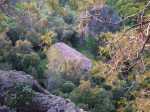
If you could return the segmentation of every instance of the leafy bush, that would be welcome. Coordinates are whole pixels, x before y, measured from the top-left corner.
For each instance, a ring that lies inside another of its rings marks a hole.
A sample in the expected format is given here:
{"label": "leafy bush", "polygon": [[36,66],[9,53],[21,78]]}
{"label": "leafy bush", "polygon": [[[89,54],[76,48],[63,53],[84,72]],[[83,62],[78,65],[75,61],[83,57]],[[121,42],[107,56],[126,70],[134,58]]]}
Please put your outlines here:
{"label": "leafy bush", "polygon": [[70,81],[66,81],[62,86],[62,90],[61,88],[62,92],[67,93],[73,92],[72,91],[75,87],[75,85]]}
{"label": "leafy bush", "polygon": [[12,42],[12,43],[14,46],[17,40],[24,40],[25,39],[24,30],[20,28],[10,28],[6,33],[8,37]]}
{"label": "leafy bush", "polygon": [[[119,12],[119,13],[122,17],[126,17],[134,14],[138,12],[144,8],[144,5],[149,1],[147,0],[141,0],[143,1],[139,0],[106,0],[108,5],[109,5],[115,9],[115,10]],[[126,20],[127,25],[132,25],[136,23],[137,22],[133,19],[134,20],[131,19],[127,21]],[[126,10],[127,9],[129,10]]]}
{"label": "leafy bush", "polygon": [[115,109],[113,104],[112,101],[111,93],[109,91],[103,90],[105,89],[94,87],[96,88],[91,87],[91,85],[89,81],[82,81],[80,86],[78,87],[80,88],[76,88],[71,94],[70,97],[72,100],[73,101],[79,105],[82,104],[83,106],[83,104],[88,106],[88,110],[89,109],[93,112],[110,112],[114,110]]}
{"label": "leafy bush", "polygon": [[[6,68],[5,69],[11,70],[9,69],[21,70],[26,72],[32,75],[34,74],[36,78],[39,78],[44,77],[44,73],[46,68],[47,63],[45,61],[45,57],[40,57],[40,55],[36,52],[34,52],[32,48],[32,44],[28,41],[24,40],[26,41],[19,40],[17,41],[15,46],[12,46],[11,42],[6,40],[2,40],[1,42],[2,42],[0,46],[1,46],[0,53],[1,55],[0,60],[0,64],[4,64]],[[5,68],[1,66],[1,69],[3,69]]]}
{"label": "leafy bush", "polygon": [[16,87],[14,89],[15,93],[11,92],[12,91],[8,92],[8,100],[7,98],[8,102],[7,101],[8,104],[7,105],[12,108],[16,108],[14,109],[25,106],[29,106],[30,105],[32,101],[32,97],[34,96],[34,92],[30,86],[25,84],[18,84],[20,85],[16,85]]}
{"label": "leafy bush", "polygon": [[111,40],[115,38],[114,36],[113,38],[113,34],[109,32],[108,33],[104,33],[96,37],[97,39],[98,47],[97,58],[102,60],[107,61],[111,59],[111,51],[110,53],[111,49],[111,45],[109,44],[108,44]]}
{"label": "leafy bush", "polygon": [[10,17],[5,15],[6,14],[0,11],[0,22],[1,20],[0,25],[0,32],[2,32],[6,30],[6,28],[14,28],[16,26],[16,22]]}
{"label": "leafy bush", "polygon": [[[117,10],[118,10],[121,15],[126,16],[133,14],[140,10],[142,7],[143,9],[144,2],[147,0],[143,1],[143,4],[141,3],[142,4],[138,4],[140,3],[132,0],[125,0],[127,1],[123,0],[116,0],[118,1],[111,0],[107,0],[107,3],[111,6],[115,8]],[[129,10],[126,10],[127,9]]]}
{"label": "leafy bush", "polygon": [[148,88],[149,86],[150,88],[150,78],[148,77],[146,78],[145,78],[142,84],[143,86]]}
{"label": "leafy bush", "polygon": [[47,33],[41,36],[41,44],[43,45],[44,49],[45,52],[54,42],[55,38],[53,37],[55,37],[55,33],[53,32],[47,32]]}
{"label": "leafy bush", "polygon": [[81,52],[87,56],[91,58],[95,58],[95,57],[97,54],[97,48],[98,50],[96,38],[88,36],[84,39],[86,40],[79,39],[80,42],[76,45],[77,49]]}

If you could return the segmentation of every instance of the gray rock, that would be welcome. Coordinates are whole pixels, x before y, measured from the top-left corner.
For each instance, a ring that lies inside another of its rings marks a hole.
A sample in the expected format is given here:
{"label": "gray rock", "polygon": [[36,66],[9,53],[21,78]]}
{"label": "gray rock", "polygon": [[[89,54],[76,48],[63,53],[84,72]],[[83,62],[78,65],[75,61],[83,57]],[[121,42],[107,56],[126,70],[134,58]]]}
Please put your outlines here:
{"label": "gray rock", "polygon": [[[121,25],[120,23],[121,19],[121,18],[117,13],[117,12],[110,7],[106,5],[102,7],[94,7],[88,10],[90,11],[88,11],[90,18],[91,18],[87,24],[87,25],[84,30],[85,30],[86,34],[91,34],[89,35],[95,36],[100,34],[104,32],[114,32],[119,30]],[[87,17],[84,15],[85,14],[81,15],[81,20],[83,17]]]}
{"label": "gray rock", "polygon": [[51,46],[47,53],[48,61],[48,66],[50,70],[59,71],[63,71],[62,68],[66,69],[68,69],[63,67],[66,67],[68,63],[70,67],[71,65],[73,70],[74,67],[75,71],[77,67],[80,71],[85,72],[87,72],[91,70],[92,66],[92,61],[88,58],[76,50],[65,44],[65,43],[60,42],[58,43],[57,43]]}
{"label": "gray rock", "polygon": [[[38,93],[37,93],[35,97],[34,96],[33,101],[35,105],[32,105],[32,107],[36,107],[32,110],[35,112],[38,111],[36,110],[38,106],[38,110],[41,110],[39,111],[42,112],[80,112],[80,111],[71,101],[63,99],[63,98],[57,96],[51,95],[45,95]],[[39,103],[36,103],[37,102]]]}
{"label": "gray rock", "polygon": [[[17,112],[56,112],[80,112],[80,110],[70,101],[60,97],[56,96],[53,95],[47,92],[44,92],[47,90],[45,90],[37,84],[36,80],[31,76],[23,72],[13,71],[0,71],[0,104],[2,104],[4,105],[8,103],[4,100],[8,97],[7,94],[7,90],[15,92],[14,91],[13,89],[15,88],[16,84],[30,84],[33,88],[34,92],[35,90],[35,94],[32,98],[32,101],[30,105],[26,106],[27,105],[23,105],[23,107],[17,107],[22,110],[17,110]],[[5,110],[0,112],[10,112],[6,110],[8,109],[0,107],[0,110]],[[35,85],[36,87],[36,88],[34,87]]]}
{"label": "gray rock", "polygon": [[0,112],[12,112],[8,107],[4,106],[0,106]]}
{"label": "gray rock", "polygon": [[49,92],[41,87],[37,81],[30,75],[29,75],[24,72],[20,71],[1,71],[0,69],[0,96],[2,92],[6,92],[4,91],[12,88],[19,84],[24,84],[31,85],[31,86],[35,91],[40,92],[47,94],[49,94]]}
{"label": "gray rock", "polygon": [[[63,83],[63,80],[65,80],[72,81],[74,83],[78,84],[81,79],[84,79],[88,77],[89,76],[88,74],[92,67],[92,61],[82,54],[76,50],[72,48],[66,44],[61,42],[55,44],[50,47],[47,53],[48,61],[48,67],[47,82],[46,86],[49,91],[52,91],[60,87]],[[62,80],[60,79],[64,79]]]}

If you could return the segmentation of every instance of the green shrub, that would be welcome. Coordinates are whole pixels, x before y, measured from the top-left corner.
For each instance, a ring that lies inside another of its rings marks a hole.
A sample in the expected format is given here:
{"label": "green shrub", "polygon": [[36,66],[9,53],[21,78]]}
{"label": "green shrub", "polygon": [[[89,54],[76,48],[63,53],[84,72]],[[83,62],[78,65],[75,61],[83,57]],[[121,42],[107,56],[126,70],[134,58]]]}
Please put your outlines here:
{"label": "green shrub", "polygon": [[6,70],[4,71],[8,70],[12,70],[12,65],[6,62],[4,63],[0,63],[0,70]]}
{"label": "green shrub", "polygon": [[70,96],[71,100],[75,102],[75,103],[79,105],[82,104],[87,105],[89,110],[91,110],[93,112],[110,112],[114,111],[115,108],[114,107],[112,99],[111,92],[109,91],[103,90],[105,89],[95,87],[95,88],[90,85],[89,81],[86,81],[82,82],[80,86],[72,91],[71,95]]}
{"label": "green shrub", "polygon": [[[141,10],[143,9],[145,4],[148,3],[148,0],[107,0],[107,4],[112,7],[117,11],[119,12],[119,13],[122,17],[126,17],[137,13]],[[124,22],[128,25],[132,25],[136,23],[136,22],[133,18],[133,20],[131,19],[127,21]],[[148,11],[147,14],[149,13]]]}
{"label": "green shrub", "polygon": [[24,40],[25,38],[24,31],[25,33],[24,29],[20,28],[10,28],[6,33],[8,37],[11,41],[14,46],[17,40]]}
{"label": "green shrub", "polygon": [[92,79],[91,79],[94,84],[97,85],[102,86],[105,82],[105,78],[98,76],[92,76]]}
{"label": "green shrub", "polygon": [[95,97],[96,103],[93,109],[91,110],[94,112],[110,112],[114,111],[115,107],[114,109],[114,106],[112,102],[111,95],[109,94],[110,93],[104,90],[100,90],[100,91],[96,97],[96,99]]}
{"label": "green shrub", "polygon": [[64,93],[68,93],[72,92],[72,91],[75,87],[75,86],[71,81],[67,81],[62,85],[62,89],[61,89]]}
{"label": "green shrub", "polygon": [[150,77],[146,77],[148,78],[145,78],[142,84],[144,87],[150,87]]}
{"label": "green shrub", "polygon": [[97,53],[98,45],[97,47],[97,42],[96,38],[88,36],[84,38],[86,39],[84,40],[82,40],[80,39],[81,42],[77,45],[77,49],[84,54],[91,58],[92,58],[96,57]]}
{"label": "green shrub", "polygon": [[12,108],[17,108],[25,106],[29,106],[30,105],[32,101],[32,97],[34,96],[34,91],[33,91],[31,86],[24,84],[17,84],[15,88],[13,88],[15,92],[15,93],[10,90],[8,93],[7,105]]}
{"label": "green shrub", "polygon": [[4,15],[6,14],[0,11],[0,22],[1,20],[0,25],[0,32],[6,31],[4,30],[7,28],[14,28],[16,26],[16,22],[13,20],[11,16]]}

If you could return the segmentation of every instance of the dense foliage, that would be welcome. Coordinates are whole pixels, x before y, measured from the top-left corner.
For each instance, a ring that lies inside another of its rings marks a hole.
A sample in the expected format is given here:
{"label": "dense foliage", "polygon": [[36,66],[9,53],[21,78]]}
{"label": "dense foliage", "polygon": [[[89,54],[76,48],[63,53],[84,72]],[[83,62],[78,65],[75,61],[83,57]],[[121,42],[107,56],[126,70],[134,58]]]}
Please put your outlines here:
{"label": "dense foliage", "polygon": [[[149,97],[150,87],[150,42],[149,39],[145,46],[145,39],[141,33],[147,34],[144,32],[149,32],[149,23],[140,29],[130,28],[130,26],[134,26],[138,24],[137,17],[127,19],[117,31],[118,32],[105,32],[92,36],[87,35],[83,36],[82,33],[83,27],[81,27],[81,22],[85,29],[89,21],[86,17],[84,21],[80,21],[80,16],[84,16],[82,13],[86,13],[92,7],[100,6],[101,7],[107,5],[112,8],[112,10],[119,14],[122,19],[128,16],[136,14],[143,9],[149,0],[75,0],[33,0],[30,2],[10,2],[6,0],[0,4],[0,70],[14,70],[23,71],[32,75],[40,82],[43,87],[47,87],[45,79],[49,77],[51,79],[48,86],[51,93],[61,96],[65,98],[69,98],[81,108],[87,111],[96,112],[149,112],[150,96]],[[92,60],[93,64],[92,70],[88,73],[84,74],[77,69],[79,68],[73,68],[72,63],[67,63],[68,69],[64,72],[54,73],[48,70],[48,58],[47,51],[53,44],[59,42],[63,42],[67,44],[85,55]],[[16,87],[17,95],[19,97],[11,97],[8,106],[16,107],[19,100],[23,104],[29,101],[33,94],[31,88],[23,85],[23,86]],[[148,9],[143,19],[149,21],[149,11]],[[95,28],[99,27],[96,23]],[[75,69],[75,72],[70,70]],[[113,24],[111,23],[107,25]]]}

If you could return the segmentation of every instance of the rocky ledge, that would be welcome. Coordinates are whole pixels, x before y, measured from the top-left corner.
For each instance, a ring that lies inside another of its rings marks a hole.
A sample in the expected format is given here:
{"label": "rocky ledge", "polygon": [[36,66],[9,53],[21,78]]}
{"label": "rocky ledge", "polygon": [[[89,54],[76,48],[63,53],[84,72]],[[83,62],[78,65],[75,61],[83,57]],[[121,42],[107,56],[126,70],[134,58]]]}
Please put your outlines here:
{"label": "rocky ledge", "polygon": [[9,90],[9,93],[14,93],[18,92],[14,90],[15,86],[18,85],[24,84],[26,85],[30,85],[33,91],[34,91],[34,95],[31,97],[31,101],[30,105],[24,105],[17,107],[15,107],[15,110],[18,112],[81,112],[81,110],[76,107],[71,101],[57,96],[55,96],[51,94],[46,90],[40,86],[36,80],[31,76],[23,72],[13,71],[1,71],[0,69],[0,112],[11,112],[5,105],[9,104],[8,103],[6,99],[8,99],[9,96],[8,93]]}

